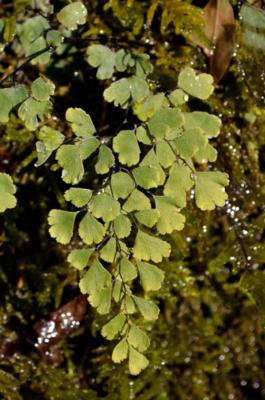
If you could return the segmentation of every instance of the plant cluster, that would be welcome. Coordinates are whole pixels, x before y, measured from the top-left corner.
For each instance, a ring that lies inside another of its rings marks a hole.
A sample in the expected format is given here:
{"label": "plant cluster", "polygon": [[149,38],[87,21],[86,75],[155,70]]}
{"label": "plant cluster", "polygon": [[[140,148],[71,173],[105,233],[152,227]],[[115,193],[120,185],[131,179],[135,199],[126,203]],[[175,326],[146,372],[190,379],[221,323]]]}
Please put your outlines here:
{"label": "plant cluster", "polygon": [[194,398],[246,399],[257,395],[264,396],[263,360],[264,336],[254,304],[264,313],[264,232],[263,123],[262,84],[253,73],[253,56],[259,61],[262,50],[264,12],[249,4],[241,5],[238,21],[230,1],[209,1],[203,10],[196,2],[180,1],[95,0],[52,3],[46,0],[18,1],[0,4],[1,77],[0,100],[1,142],[0,149],[0,204],[1,222],[0,243],[2,300],[0,334],[3,343],[0,347],[0,392],[7,399],[75,399],[100,398],[125,400],[131,398],[164,400]]}
{"label": "plant cluster", "polygon": [[[220,172],[198,170],[197,165],[216,160],[217,152],[208,140],[219,135],[221,122],[218,117],[201,111],[189,112],[186,105],[190,95],[204,101],[213,93],[213,77],[204,73],[198,74],[190,67],[183,69],[179,75],[177,88],[167,93],[158,92],[154,84],[150,87],[148,76],[152,73],[153,67],[147,54],[139,54],[121,49],[116,52],[104,45],[95,44],[87,48],[86,59],[91,66],[97,67],[97,79],[111,79],[115,72],[128,75],[111,83],[103,93],[104,100],[126,110],[131,109],[136,118],[134,123],[125,122],[115,133],[105,136],[99,135],[88,113],[74,106],[66,110],[65,117],[71,128],[72,134],[67,136],[45,122],[44,117],[51,113],[52,105],[51,99],[55,91],[55,84],[43,74],[30,83],[30,87],[24,84],[16,85],[0,90],[2,108],[1,123],[8,122],[10,112],[17,107],[17,115],[29,131],[37,130],[38,140],[36,144],[38,159],[36,166],[44,165],[55,151],[55,159],[62,170],[61,176],[63,181],[74,186],[65,191],[64,198],[76,209],[72,211],[53,209],[49,214],[50,233],[59,243],[69,244],[75,232],[75,225],[82,243],[69,254],[68,261],[81,272],[80,289],[100,314],[109,314],[112,309],[115,315],[102,329],[102,334],[108,339],[119,337],[119,342],[113,350],[112,357],[115,362],[120,362],[129,357],[129,369],[132,374],[137,374],[149,364],[143,353],[149,347],[149,338],[134,317],[137,310],[147,322],[156,320],[159,312],[157,305],[145,295],[134,295],[137,277],[145,294],[160,289],[164,278],[164,272],[151,262],[158,263],[170,256],[170,244],[160,237],[184,228],[185,216],[181,212],[186,206],[188,193],[193,190],[197,206],[203,210],[213,210],[216,205],[223,206],[227,197],[224,188],[228,183],[227,174]],[[62,46],[63,36],[58,30],[51,29],[45,17],[37,17],[19,28],[19,36],[27,57],[42,52],[31,61],[35,63],[47,63],[51,54],[46,52],[53,46]],[[80,1],[68,5],[57,13],[57,19],[63,25],[62,32],[66,35],[85,22],[86,8]],[[14,187],[8,176],[3,173],[1,190],[4,194],[1,199],[2,210],[15,206]]]}

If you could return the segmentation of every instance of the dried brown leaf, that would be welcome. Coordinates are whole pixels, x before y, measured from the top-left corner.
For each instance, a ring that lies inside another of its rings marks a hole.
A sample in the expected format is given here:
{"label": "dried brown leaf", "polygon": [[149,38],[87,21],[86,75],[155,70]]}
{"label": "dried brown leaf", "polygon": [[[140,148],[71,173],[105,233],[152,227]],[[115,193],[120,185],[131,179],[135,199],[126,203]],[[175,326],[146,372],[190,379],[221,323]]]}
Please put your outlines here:
{"label": "dried brown leaf", "polygon": [[209,58],[209,71],[213,76],[216,83],[220,81],[226,72],[230,64],[235,45],[235,31],[236,25],[233,8],[228,0],[210,0],[207,4],[204,9],[205,31],[207,36],[212,42],[214,47],[212,49],[204,48],[205,53]]}

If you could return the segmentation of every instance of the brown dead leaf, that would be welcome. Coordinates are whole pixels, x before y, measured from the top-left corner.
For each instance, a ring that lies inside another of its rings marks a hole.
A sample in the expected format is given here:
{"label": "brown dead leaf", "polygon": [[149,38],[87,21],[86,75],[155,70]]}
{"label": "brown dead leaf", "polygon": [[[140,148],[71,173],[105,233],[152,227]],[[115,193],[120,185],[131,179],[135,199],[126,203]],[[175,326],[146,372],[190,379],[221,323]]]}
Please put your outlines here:
{"label": "brown dead leaf", "polygon": [[204,48],[205,53],[209,58],[209,71],[213,76],[216,83],[220,81],[226,72],[230,64],[235,45],[235,32],[236,24],[233,9],[229,1],[230,0],[209,0],[204,9],[205,31],[208,38],[210,39],[214,46],[212,49]]}

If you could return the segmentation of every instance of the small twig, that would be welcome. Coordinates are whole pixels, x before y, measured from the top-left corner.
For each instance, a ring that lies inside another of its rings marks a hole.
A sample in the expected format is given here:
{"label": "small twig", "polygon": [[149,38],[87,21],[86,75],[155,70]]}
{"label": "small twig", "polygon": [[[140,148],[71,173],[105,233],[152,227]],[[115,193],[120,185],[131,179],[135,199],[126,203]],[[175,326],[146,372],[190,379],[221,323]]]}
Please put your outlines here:
{"label": "small twig", "polygon": [[46,48],[39,51],[27,57],[25,61],[19,66],[16,67],[12,72],[5,76],[0,79],[0,84],[1,84],[12,76],[14,75],[26,65],[34,59],[48,51],[52,52],[56,49],[52,49],[51,47],[46,47]]}

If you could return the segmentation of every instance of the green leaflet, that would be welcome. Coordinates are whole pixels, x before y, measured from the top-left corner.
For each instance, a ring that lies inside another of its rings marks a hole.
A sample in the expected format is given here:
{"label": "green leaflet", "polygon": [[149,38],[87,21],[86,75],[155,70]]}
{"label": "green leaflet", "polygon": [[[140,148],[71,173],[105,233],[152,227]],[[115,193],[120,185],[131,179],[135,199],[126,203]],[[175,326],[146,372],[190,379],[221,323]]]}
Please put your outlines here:
{"label": "green leaflet", "polygon": [[114,261],[116,254],[117,249],[116,246],[116,241],[114,238],[110,238],[104,247],[101,249],[100,254],[100,258],[105,261],[109,263],[111,263]]}
{"label": "green leaflet", "polygon": [[163,107],[167,107],[168,106],[168,102],[167,102],[164,94],[163,93],[159,93],[154,95],[152,94],[148,94],[150,95],[146,98],[145,98],[143,102],[134,104],[133,110],[134,112],[140,120],[145,121],[146,121],[150,118],[158,111]]}
{"label": "green leaflet", "polygon": [[146,321],[153,321],[157,319],[159,314],[159,309],[152,301],[148,300],[142,298],[137,296],[133,296],[133,300],[134,300],[140,312]]}
{"label": "green leaflet", "polygon": [[[47,19],[41,16],[36,16],[31,18],[27,18],[25,22],[21,24],[17,24],[17,29],[19,38],[25,51],[26,56],[29,56],[35,53],[44,51],[43,53],[31,60],[31,64],[46,64],[50,59],[50,55],[47,48],[47,44],[43,35],[50,27],[49,23]],[[47,51],[44,50],[47,49]]]}
{"label": "green leaflet", "polygon": [[126,282],[132,281],[133,280],[138,276],[137,269],[133,263],[127,259],[128,258],[123,257],[120,262],[119,268],[119,272],[123,281]]}
{"label": "green leaflet", "polygon": [[188,129],[200,128],[202,131],[208,138],[216,137],[220,134],[221,121],[218,117],[205,112],[195,111],[196,112],[185,113],[184,116],[184,123],[185,129],[190,130]]}
{"label": "green leaflet", "polygon": [[141,160],[140,166],[146,166],[153,171],[154,180],[156,185],[155,187],[163,185],[166,177],[164,172],[159,163],[158,160],[157,156],[153,149],[151,149],[146,155],[142,161]]}
{"label": "green leaflet", "polygon": [[198,163],[203,163],[216,161],[217,156],[217,152],[214,147],[211,144],[207,143],[202,147],[195,153],[194,158]]}
{"label": "green leaflet", "polygon": [[100,193],[93,198],[91,202],[90,207],[92,214],[97,218],[101,218],[106,222],[113,221],[120,213],[120,203],[112,197],[109,195],[105,193]]}
{"label": "green leaflet", "polygon": [[68,108],[66,112],[66,119],[71,125],[72,130],[76,135],[76,136],[84,138],[88,138],[96,132],[95,126],[94,125],[89,115],[83,110],[79,108]]}
{"label": "green leaflet", "polygon": [[136,350],[131,346],[129,348],[129,370],[132,375],[137,375],[144,369],[148,366],[149,362],[147,358],[142,354]]}
{"label": "green leaflet", "polygon": [[120,253],[126,255],[127,257],[130,253],[130,251],[128,247],[124,241],[119,240]]}
{"label": "green leaflet", "polygon": [[149,92],[149,88],[148,84],[145,79],[140,78],[136,76],[132,76],[131,78],[128,78],[129,80],[131,95],[133,102],[137,103],[141,102],[148,96]]}
{"label": "green leaflet", "polygon": [[80,207],[78,208],[85,206],[91,200],[92,196],[92,191],[88,189],[80,188],[71,188],[67,190],[64,195],[65,199],[70,202],[77,207]]}
{"label": "green leaflet", "polygon": [[102,335],[107,339],[109,340],[113,340],[121,331],[123,328],[125,324],[126,318],[124,314],[120,313],[112,319],[106,324],[103,327],[101,331]]}
{"label": "green leaflet", "polygon": [[113,141],[113,148],[116,153],[118,153],[119,157],[119,161],[123,164],[130,166],[134,165],[138,163],[140,158],[140,150],[136,136],[134,132],[135,131],[120,131]]}
{"label": "green leaflet", "polygon": [[97,163],[95,165],[95,169],[98,174],[104,174],[108,173],[110,169],[113,165],[115,160],[113,153],[110,148],[103,144],[103,145],[100,146],[99,151]]}
{"label": "green leaflet", "polygon": [[46,116],[50,115],[51,107],[51,102],[49,101],[39,101],[33,98],[33,97],[29,97],[31,98],[26,99],[20,106],[18,110],[18,114],[21,120],[25,122],[25,124],[26,128],[30,130],[34,130],[38,127],[39,123],[39,120],[43,120],[45,116]]}
{"label": "green leaflet", "polygon": [[130,175],[124,172],[119,172],[117,173],[112,175],[111,180],[111,186],[113,195],[115,199],[120,199],[118,198],[126,199],[133,190],[135,186],[134,182],[130,176]]}
{"label": "green leaflet", "polygon": [[49,100],[50,96],[54,95],[55,87],[55,85],[48,79],[44,77],[38,77],[32,84],[31,88],[32,96],[35,100],[40,101],[47,101]]}
{"label": "green leaflet", "polygon": [[191,178],[191,172],[189,168],[185,165],[175,164],[172,168],[164,188],[164,195],[165,195],[174,199],[178,207],[182,208],[186,206],[186,194],[191,188],[194,184],[194,182]]}
{"label": "green leaflet", "polygon": [[126,71],[127,68],[133,68],[135,65],[135,60],[132,55],[131,53],[125,51],[124,49],[121,49],[117,51],[115,55],[115,66],[118,72],[122,72]]}
{"label": "green leaflet", "polygon": [[7,210],[15,207],[17,203],[16,197],[14,195],[16,192],[16,188],[14,184],[13,183],[12,179],[8,174],[4,173],[0,173],[0,213],[1,213]]}
{"label": "green leaflet", "polygon": [[123,299],[121,303],[121,309],[124,313],[129,314],[127,315],[133,314],[137,311],[136,310],[135,302],[132,296],[126,294]]}
{"label": "green leaflet", "polygon": [[176,137],[180,134],[180,130],[184,122],[184,118],[182,114],[179,109],[175,108],[169,108],[167,109],[163,109],[159,111],[149,120],[148,125],[151,134],[154,136],[157,141],[162,140],[165,138],[172,139]]}
{"label": "green leaflet", "polygon": [[199,208],[203,210],[213,210],[217,206],[224,206],[227,196],[224,187],[228,185],[229,181],[227,173],[217,172],[196,172],[195,195],[196,204]]}
{"label": "green leaflet", "polygon": [[151,208],[151,204],[150,201],[147,196],[137,189],[135,189],[125,203],[124,202],[123,208],[125,211],[130,212],[137,210],[143,210]]}
{"label": "green leaflet", "polygon": [[73,267],[79,270],[83,270],[87,265],[90,258],[94,251],[94,249],[73,249],[69,254],[67,260]]}
{"label": "green leaflet", "polygon": [[141,284],[144,290],[147,291],[155,291],[160,289],[162,285],[162,283],[164,279],[164,272],[154,265],[149,263],[144,262],[137,260],[137,266],[139,273]]}
{"label": "green leaflet", "polygon": [[105,287],[100,290],[94,292],[89,295],[88,300],[91,305],[96,308],[98,313],[104,315],[109,313],[111,307],[112,287],[113,286],[107,286],[109,287]]}
{"label": "green leaflet", "polygon": [[200,128],[194,128],[192,129],[186,130],[183,134],[174,140],[173,144],[174,148],[178,154],[182,157],[186,159],[188,159],[192,157],[200,150],[204,148],[207,143],[207,139],[205,135],[203,135],[203,133]]}
{"label": "green leaflet", "polygon": [[32,61],[30,62],[34,65],[39,64],[47,64],[50,60],[50,55],[48,47],[47,49],[47,44],[45,39],[43,36],[39,36],[31,45],[28,46],[27,55],[29,56],[33,55],[37,53],[41,54],[37,57],[33,57]]}
{"label": "green leaflet", "polygon": [[142,224],[150,228],[154,226],[157,222],[159,218],[159,211],[155,209],[150,209],[146,210],[142,210],[135,213],[135,216],[138,221]]}
{"label": "green leaflet", "polygon": [[82,25],[86,23],[87,10],[83,3],[79,1],[67,5],[67,6],[61,9],[59,13],[57,13],[57,18],[60,23],[64,25],[67,29],[72,30],[78,29],[78,25]]}
{"label": "green leaflet", "polygon": [[128,336],[128,343],[135,348],[140,352],[146,351],[150,344],[150,340],[146,333],[136,325],[131,325],[130,328]]}
{"label": "green leaflet", "polygon": [[130,52],[123,50],[125,49],[121,49],[117,51],[115,55],[115,64],[117,71],[122,72],[126,71],[126,69],[135,67],[136,60]]}
{"label": "green leaflet", "polygon": [[148,96],[149,92],[149,88],[147,82],[143,79],[136,76],[133,76],[129,78],[123,78],[111,84],[104,92],[104,97],[107,102],[114,102],[114,106],[121,106],[122,108],[126,108],[130,99],[136,103],[141,102]]}
{"label": "green leaflet", "polygon": [[115,69],[119,72],[123,72],[127,70],[132,73],[135,73],[136,77],[141,78],[145,78],[148,74],[152,72],[153,68],[152,64],[150,63],[150,59],[149,55],[145,54],[136,54],[127,50],[121,49],[115,52],[108,47],[104,45],[98,44],[93,44],[87,48],[87,61],[92,67],[98,68],[97,73],[97,79],[108,79],[112,77]]}
{"label": "green leaflet", "polygon": [[36,163],[35,162],[35,166],[40,166],[46,162],[47,160],[55,150],[59,148],[59,147],[63,142],[65,138],[63,134],[62,134],[58,131],[51,128],[47,126],[42,126],[38,134],[38,139],[40,140],[36,142],[36,147],[38,159]]}
{"label": "green leaflet", "polygon": [[107,88],[104,92],[104,99],[108,102],[113,102],[115,106],[121,106],[122,108],[126,108],[131,95],[129,82],[127,78],[123,78],[111,84],[109,88]]}
{"label": "green leaflet", "polygon": [[79,230],[78,230],[80,238],[88,245],[92,245],[94,243],[99,243],[104,238],[105,234],[105,229],[103,225],[98,221],[88,212],[86,214],[81,221],[79,225]]}
{"label": "green leaflet", "polygon": [[9,119],[9,115],[12,109],[21,103],[26,99],[28,94],[26,89],[24,85],[16,85],[16,86],[8,88],[2,89],[0,89],[0,122],[3,123],[7,123]]}
{"label": "green leaflet", "polygon": [[176,156],[173,151],[171,146],[165,141],[158,141],[156,145],[156,153],[157,159],[161,165],[162,167],[167,168],[171,167],[174,162],[175,162],[176,158]]}
{"label": "green leaflet", "polygon": [[111,285],[111,274],[104,268],[100,262],[96,259],[92,264],[90,268],[84,274],[79,284],[81,292],[84,294],[88,294],[90,295],[96,293],[104,288],[109,288]]}
{"label": "green leaflet", "polygon": [[145,165],[147,166],[141,166],[133,170],[133,175],[136,182],[139,186],[145,189],[155,188],[159,186],[160,182],[160,172],[156,167]]}
{"label": "green leaflet", "polygon": [[168,97],[171,103],[176,107],[185,103],[189,100],[189,96],[182,90],[181,89],[177,89],[173,91],[172,91]]}
{"label": "green leaflet", "polygon": [[56,155],[56,159],[58,163],[62,168],[62,179],[67,183],[71,184],[75,184],[79,183],[82,179],[84,174],[84,168],[80,152],[77,146],[68,144],[70,145],[62,145],[57,151]]}
{"label": "green leaflet", "polygon": [[77,146],[79,150],[80,154],[82,160],[86,160],[88,158],[97,150],[100,145],[100,143],[98,139],[92,136],[89,136],[89,137],[82,139],[78,142]]}
{"label": "green leaflet", "polygon": [[117,216],[113,222],[114,229],[115,233],[120,240],[129,236],[131,232],[132,225],[129,219],[129,218],[122,214],[121,214]]}
{"label": "green leaflet", "polygon": [[24,24],[23,24],[18,27],[20,40],[22,43],[23,47],[29,50],[31,44],[35,42],[42,34],[45,30],[49,29],[49,24],[46,18],[45,18],[41,16],[36,16],[34,17],[26,20]]}
{"label": "green leaflet", "polygon": [[169,257],[171,249],[169,244],[159,238],[149,235],[142,231],[138,230],[133,250],[134,257],[141,260],[147,260],[145,261],[151,260],[157,263],[162,261],[163,257]]}
{"label": "green leaflet", "polygon": [[135,62],[136,70],[135,72],[137,77],[144,78],[152,72],[154,68],[151,62],[150,61],[150,56],[147,54],[138,54],[140,53],[136,54]]}
{"label": "green leaflet", "polygon": [[115,347],[112,353],[112,359],[115,363],[119,363],[123,361],[127,358],[128,352],[129,347],[126,339],[122,339]]}
{"label": "green leaflet", "polygon": [[115,279],[113,286],[113,290],[112,295],[113,298],[116,303],[120,302],[124,294],[122,290],[123,285],[120,279]]}
{"label": "green leaflet", "polygon": [[98,67],[96,77],[103,80],[106,79],[111,78],[113,74],[116,61],[115,54],[109,47],[99,44],[95,44],[88,47],[87,52],[87,61],[92,67]]}
{"label": "green leaflet", "polygon": [[178,83],[179,87],[192,96],[204,100],[208,99],[214,90],[213,81],[213,76],[204,73],[196,75],[195,71],[189,67],[185,67],[180,73],[178,79]]}
{"label": "green leaflet", "polygon": [[39,141],[40,140],[41,140],[47,151],[53,151],[57,149],[62,143],[64,139],[64,135],[58,131],[49,127],[50,126],[42,126],[38,134]]}
{"label": "green leaflet", "polygon": [[152,143],[151,139],[146,130],[143,126],[139,126],[136,130],[136,136],[138,141],[144,144],[148,145],[152,144]]}
{"label": "green leaflet", "polygon": [[48,218],[48,222],[50,226],[49,230],[51,237],[55,238],[59,243],[64,244],[69,243],[73,235],[74,223],[78,212],[72,212],[61,210],[57,210],[55,209],[50,211]]}
{"label": "green leaflet", "polygon": [[156,207],[159,212],[159,217],[157,223],[157,230],[162,234],[169,234],[176,230],[181,230],[184,228],[185,218],[179,211],[173,198],[165,196],[155,196]]}

